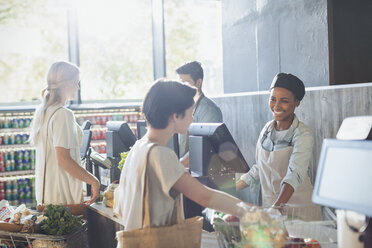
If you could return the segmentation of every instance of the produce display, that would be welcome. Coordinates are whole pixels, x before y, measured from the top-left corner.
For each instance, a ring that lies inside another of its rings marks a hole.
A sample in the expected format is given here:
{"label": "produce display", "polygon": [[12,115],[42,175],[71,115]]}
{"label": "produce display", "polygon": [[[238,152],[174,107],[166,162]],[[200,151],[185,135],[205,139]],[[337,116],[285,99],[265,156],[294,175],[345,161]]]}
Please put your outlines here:
{"label": "produce display", "polygon": [[68,208],[60,205],[47,205],[44,212],[39,212],[29,209],[23,203],[15,209],[9,205],[8,201],[2,200],[0,203],[0,230],[16,232],[35,233],[43,233],[49,235],[64,235],[69,234],[78,230],[82,227],[81,217],[72,215]]}
{"label": "produce display", "polygon": [[252,208],[240,219],[235,216],[216,212],[213,217],[212,223],[216,231],[221,238],[222,235],[223,245],[220,244],[220,247],[235,248],[321,248],[319,242],[311,238],[306,239],[291,237],[288,234],[284,224],[285,216],[282,216],[279,211],[271,209],[269,210],[265,210],[257,208]]}
{"label": "produce display", "polygon": [[69,234],[78,230],[82,227],[82,223],[81,218],[72,215],[70,211],[66,207],[59,205],[48,205],[44,214],[47,218],[41,222],[41,227],[42,231],[49,235],[64,235]]}

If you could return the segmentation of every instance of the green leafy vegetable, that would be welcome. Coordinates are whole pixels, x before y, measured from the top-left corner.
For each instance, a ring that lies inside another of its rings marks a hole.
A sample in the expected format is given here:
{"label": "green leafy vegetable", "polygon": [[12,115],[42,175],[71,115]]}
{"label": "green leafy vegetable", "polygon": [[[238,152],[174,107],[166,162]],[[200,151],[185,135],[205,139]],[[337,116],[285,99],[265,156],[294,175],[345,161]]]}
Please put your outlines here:
{"label": "green leafy vegetable", "polygon": [[126,159],[131,148],[131,146],[128,151],[120,153],[121,159],[121,160],[118,165],[118,169],[122,170],[123,167]]}
{"label": "green leafy vegetable", "polygon": [[78,230],[82,227],[82,223],[80,218],[72,215],[70,211],[65,207],[61,205],[48,205],[44,214],[47,218],[41,222],[41,228],[46,234],[51,235],[64,235],[69,234]]}

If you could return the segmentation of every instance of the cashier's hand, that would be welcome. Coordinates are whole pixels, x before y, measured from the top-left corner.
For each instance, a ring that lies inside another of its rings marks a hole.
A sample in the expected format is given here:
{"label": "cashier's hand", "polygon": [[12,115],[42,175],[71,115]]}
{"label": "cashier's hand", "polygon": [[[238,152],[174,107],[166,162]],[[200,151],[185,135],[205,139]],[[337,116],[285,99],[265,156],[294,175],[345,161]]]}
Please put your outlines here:
{"label": "cashier's hand", "polygon": [[90,205],[95,202],[95,200],[99,197],[100,189],[100,182],[95,178],[96,179],[91,185],[91,196],[90,200],[86,201],[85,203],[88,205]]}

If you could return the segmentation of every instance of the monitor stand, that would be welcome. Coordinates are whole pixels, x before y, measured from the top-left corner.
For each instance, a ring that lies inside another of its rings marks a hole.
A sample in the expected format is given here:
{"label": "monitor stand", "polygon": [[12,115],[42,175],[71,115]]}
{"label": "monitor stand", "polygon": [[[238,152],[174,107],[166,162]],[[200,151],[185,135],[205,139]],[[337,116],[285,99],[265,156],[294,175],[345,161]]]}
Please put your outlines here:
{"label": "monitor stand", "polygon": [[366,229],[364,234],[360,236],[362,237],[361,238],[364,243],[364,248],[368,248],[372,247],[372,219],[371,217],[367,217],[368,219],[368,225]]}

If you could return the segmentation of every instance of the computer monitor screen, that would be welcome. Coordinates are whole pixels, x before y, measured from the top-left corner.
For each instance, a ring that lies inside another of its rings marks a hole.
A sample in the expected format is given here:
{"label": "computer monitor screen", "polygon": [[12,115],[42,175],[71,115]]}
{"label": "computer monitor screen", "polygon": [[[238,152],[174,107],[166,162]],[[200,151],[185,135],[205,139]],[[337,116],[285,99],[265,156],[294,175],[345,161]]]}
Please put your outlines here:
{"label": "computer monitor screen", "polygon": [[366,215],[372,217],[372,195],[371,191],[372,187],[372,141],[348,141],[332,139],[325,139],[323,142],[313,193],[313,202],[323,205],[339,209],[352,210]]}
{"label": "computer monitor screen", "polygon": [[81,159],[83,159],[87,156],[88,150],[89,149],[92,135],[92,131],[88,129],[84,129],[83,132],[82,144],[80,148],[80,153]]}
{"label": "computer monitor screen", "polygon": [[127,122],[121,121],[109,121],[106,125],[108,130],[106,134],[106,140],[107,146],[106,150],[107,154],[107,157],[114,158],[120,157],[120,153],[127,151],[133,146],[137,139],[133,132],[130,128]]}
{"label": "computer monitor screen", "polygon": [[147,130],[147,124],[145,120],[138,120],[137,123],[137,135],[138,139],[140,139],[146,134]]}
{"label": "computer monitor screen", "polygon": [[232,173],[244,173],[248,171],[249,167],[240,150],[230,133],[228,129],[224,123],[192,123],[189,128],[189,134],[190,170],[202,176],[207,176],[212,174],[217,175]]}
{"label": "computer monitor screen", "polygon": [[[174,151],[179,158],[179,149],[178,138],[178,134],[174,134],[169,141],[168,140],[167,147],[168,147]],[[141,139],[147,132],[147,124],[145,120],[138,120],[137,123],[137,133],[138,139]]]}

